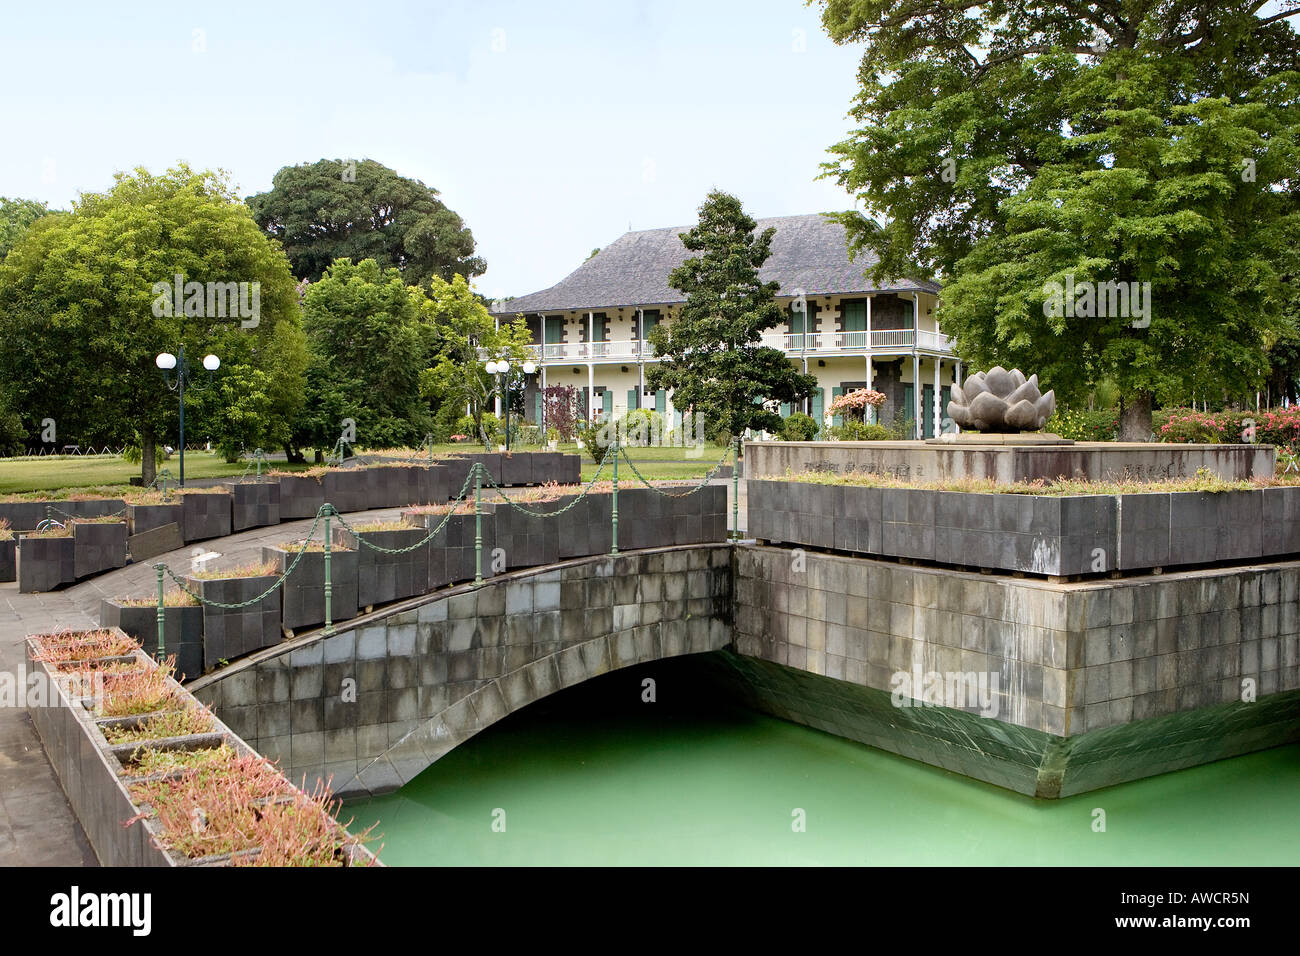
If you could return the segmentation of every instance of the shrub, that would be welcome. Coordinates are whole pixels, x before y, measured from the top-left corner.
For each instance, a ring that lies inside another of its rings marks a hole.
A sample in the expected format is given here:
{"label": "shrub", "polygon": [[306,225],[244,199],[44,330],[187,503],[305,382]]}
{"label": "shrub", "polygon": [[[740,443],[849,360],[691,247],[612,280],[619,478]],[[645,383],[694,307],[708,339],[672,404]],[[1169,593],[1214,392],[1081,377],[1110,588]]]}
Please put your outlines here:
{"label": "shrub", "polygon": [[663,442],[666,437],[664,418],[655,409],[632,409],[614,423],[621,444],[634,447],[646,447]]}
{"label": "shrub", "polygon": [[1047,432],[1059,435],[1063,438],[1078,441],[1114,441],[1118,433],[1120,414],[1118,408],[1110,408],[1091,410],[1058,408],[1044,427]]}
{"label": "shrub", "polygon": [[[490,444],[504,443],[504,429],[501,421],[493,412],[484,412],[482,416],[482,426]],[[456,433],[470,436],[472,441],[481,441],[482,438],[472,416],[467,415],[460,418],[456,427]]]}
{"label": "shrub", "polygon": [[809,441],[814,439],[819,430],[818,422],[810,415],[800,412],[795,412],[785,419],[777,436],[781,441]]}
{"label": "shrub", "polygon": [[897,437],[891,429],[879,424],[848,421],[841,425],[830,427],[829,432],[833,440],[846,441],[880,441],[893,440]]}

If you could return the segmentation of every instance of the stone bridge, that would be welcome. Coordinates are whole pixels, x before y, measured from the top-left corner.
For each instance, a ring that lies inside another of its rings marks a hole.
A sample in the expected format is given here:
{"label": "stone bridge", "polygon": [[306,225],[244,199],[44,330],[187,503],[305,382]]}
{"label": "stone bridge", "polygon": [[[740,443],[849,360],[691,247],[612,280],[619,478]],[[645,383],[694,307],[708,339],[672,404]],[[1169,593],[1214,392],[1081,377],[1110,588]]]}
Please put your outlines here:
{"label": "stone bridge", "polygon": [[[1060,797],[1300,739],[1300,561],[1083,582],[1054,582],[743,543],[665,548],[586,558],[512,574],[406,601],[342,625],[329,638],[318,632],[266,650],[189,685],[232,729],[297,780],[329,779],[342,797],[397,789],[471,735],[538,699],[614,669],[681,655],[705,653],[744,701],[771,714],[1027,794]],[[942,693],[922,693],[936,680]]]}
{"label": "stone bridge", "polygon": [[696,545],[591,557],[514,573],[412,599],[340,625],[330,637],[318,631],[251,656],[189,685],[237,734],[265,756],[276,759],[291,781],[327,779],[338,796],[362,796],[399,788],[461,742],[505,716],[555,692],[618,668],[675,656],[720,650],[731,642],[731,548],[727,545]]}

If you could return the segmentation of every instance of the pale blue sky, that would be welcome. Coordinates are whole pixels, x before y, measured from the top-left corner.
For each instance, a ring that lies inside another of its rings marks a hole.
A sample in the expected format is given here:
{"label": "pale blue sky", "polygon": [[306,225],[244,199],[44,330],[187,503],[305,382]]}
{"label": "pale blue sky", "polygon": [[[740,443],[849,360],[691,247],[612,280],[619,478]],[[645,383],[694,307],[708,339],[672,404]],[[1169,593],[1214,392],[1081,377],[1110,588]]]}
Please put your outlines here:
{"label": "pale blue sky", "polygon": [[267,189],[279,167],[322,158],[372,158],[436,188],[472,229],[490,270],[476,284],[487,296],[519,295],[547,287],[627,230],[687,224],[710,187],[733,191],[756,217],[845,209],[852,203],[836,184],[816,178],[828,147],[845,136],[861,47],[834,47],[820,28],[817,11],[796,0],[647,0],[643,2],[324,2],[293,4],[263,3],[4,3],[0,40],[0,108],[7,140],[0,152],[0,195],[36,198],[65,208],[78,192],[105,190],[115,171],[143,165],[156,172],[178,161],[230,171],[243,196]]}

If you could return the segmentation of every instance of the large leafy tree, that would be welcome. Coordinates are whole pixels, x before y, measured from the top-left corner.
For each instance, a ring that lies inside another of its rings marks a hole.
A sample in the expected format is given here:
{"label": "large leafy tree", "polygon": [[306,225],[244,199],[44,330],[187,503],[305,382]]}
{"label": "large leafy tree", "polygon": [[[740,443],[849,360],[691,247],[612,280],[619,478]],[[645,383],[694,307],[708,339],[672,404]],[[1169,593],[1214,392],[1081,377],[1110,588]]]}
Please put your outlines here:
{"label": "large leafy tree", "polygon": [[[81,194],[69,215],[45,216],[34,223],[0,265],[0,380],[30,433],[38,432],[43,418],[54,418],[59,435],[90,443],[137,443],[142,447],[142,478],[153,480],[155,442],[175,435],[177,404],[155,365],[156,354],[183,346],[192,362],[212,351],[232,375],[265,374],[256,426],[240,426],[251,443],[269,445],[282,436],[303,402],[302,375],[306,355],[293,279],[283,252],[261,232],[223,174],[194,171],[183,164],[158,176],[142,168],[117,175],[109,192]],[[257,283],[259,306],[256,319],[209,314],[205,296],[198,309],[159,308],[158,284],[170,285],[177,274],[194,283]],[[227,441],[222,420],[205,413],[201,393],[187,392],[187,437],[201,435]],[[227,392],[230,403],[243,400],[239,389]],[[217,379],[228,386],[227,371],[218,371]]]}
{"label": "large leafy tree", "polygon": [[[354,419],[357,443],[370,448],[415,445],[433,427],[429,407],[419,396],[419,374],[427,365],[436,334],[428,314],[428,298],[420,288],[408,286],[397,268],[382,268],[373,258],[356,263],[343,258],[328,268],[323,278],[307,287],[304,300],[304,320],[311,358],[307,420],[301,423],[295,440],[299,447],[331,448],[343,430],[342,417]],[[330,422],[330,413],[341,415]]]}
{"label": "large leafy tree", "polygon": [[0,198],[0,260],[4,259],[10,249],[35,221],[49,213],[48,206],[44,203],[35,200]]}
{"label": "large leafy tree", "polygon": [[700,207],[698,224],[680,236],[687,249],[702,255],[690,257],[670,274],[669,283],[688,297],[680,314],[672,323],[659,323],[649,336],[661,360],[648,369],[647,380],[651,389],[672,389],[674,405],[710,419],[705,431],[738,435],[750,428],[776,432],[782,420],[771,404],[805,399],[816,389],[816,378],[798,373],[781,350],[760,346],[762,333],[783,321],[785,314],[775,301],[778,282],[760,282],[758,271],[769,256],[774,227],[755,235],[756,221],[745,213],[738,198],[721,191],[712,191]]}
{"label": "large leafy tree", "polygon": [[430,285],[429,312],[438,329],[438,343],[430,365],[421,376],[421,393],[458,409],[467,409],[474,422],[476,434],[487,443],[482,418],[498,381],[484,371],[485,361],[506,358],[515,370],[528,360],[531,336],[524,318],[519,315],[513,322],[498,324],[463,277],[455,275],[449,283],[435,278]]}
{"label": "large leafy tree", "polygon": [[[913,0],[823,0],[823,23],[837,42],[866,41],[852,137],[834,147],[827,172],[860,197],[865,214],[842,215],[853,245],[879,254],[874,276],[919,274],[946,280],[940,319],[970,363],[1020,365],[1069,399],[1108,378],[1118,385],[1124,410],[1121,438],[1148,438],[1152,402],[1251,392],[1267,375],[1270,349],[1295,326],[1286,306],[1297,230],[1300,40],[1282,13],[1261,16],[1262,1],[1123,0],[1101,3],[1067,0],[1031,5]],[[1130,292],[1150,286],[1148,315],[1052,314],[1051,283],[1123,283]]]}
{"label": "large leafy tree", "polygon": [[441,202],[438,191],[370,159],[356,162],[323,159],[317,162],[282,168],[273,179],[273,188],[246,200],[260,226],[283,243],[296,276],[314,281],[321,278],[331,263],[344,257],[356,262],[373,258],[381,268],[397,268],[409,285],[423,284],[435,275],[448,280],[456,273],[472,278],[485,272],[486,264],[474,255],[475,239],[460,217]]}

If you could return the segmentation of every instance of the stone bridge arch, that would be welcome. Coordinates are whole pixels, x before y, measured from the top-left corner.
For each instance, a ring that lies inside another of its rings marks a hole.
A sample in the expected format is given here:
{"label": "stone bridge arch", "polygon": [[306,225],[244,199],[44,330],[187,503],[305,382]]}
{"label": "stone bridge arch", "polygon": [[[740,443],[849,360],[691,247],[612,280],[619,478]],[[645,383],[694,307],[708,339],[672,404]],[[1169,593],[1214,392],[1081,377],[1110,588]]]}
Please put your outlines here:
{"label": "stone bridge arch", "polygon": [[659,659],[718,650],[732,642],[731,547],[719,544],[656,549],[585,558],[488,579],[480,587],[462,586],[412,599],[342,624],[330,637],[318,631],[261,652],[194,683],[190,688],[251,746],[279,763],[289,779],[311,785],[327,779],[339,797],[362,796],[396,790],[465,740],[509,714],[551,694],[613,670]]}

